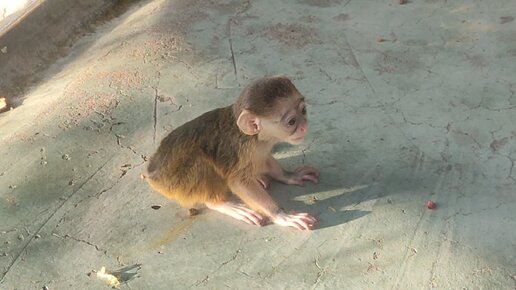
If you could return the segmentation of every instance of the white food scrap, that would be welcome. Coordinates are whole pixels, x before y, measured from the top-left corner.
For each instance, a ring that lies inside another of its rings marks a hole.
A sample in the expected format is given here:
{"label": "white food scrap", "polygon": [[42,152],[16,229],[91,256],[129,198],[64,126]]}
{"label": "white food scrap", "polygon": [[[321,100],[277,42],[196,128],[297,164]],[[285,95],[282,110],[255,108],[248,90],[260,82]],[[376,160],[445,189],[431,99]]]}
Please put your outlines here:
{"label": "white food scrap", "polygon": [[98,279],[99,279],[103,281],[112,287],[118,288],[120,284],[119,279],[114,276],[111,274],[106,273],[106,271],[105,267],[101,267],[101,270],[96,273]]}

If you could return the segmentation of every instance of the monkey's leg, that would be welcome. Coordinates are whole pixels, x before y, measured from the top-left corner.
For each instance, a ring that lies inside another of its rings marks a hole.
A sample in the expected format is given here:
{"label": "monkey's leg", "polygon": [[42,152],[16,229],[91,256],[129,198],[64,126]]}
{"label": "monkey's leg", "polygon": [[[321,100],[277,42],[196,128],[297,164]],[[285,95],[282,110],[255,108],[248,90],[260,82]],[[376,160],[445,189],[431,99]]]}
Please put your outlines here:
{"label": "monkey's leg", "polygon": [[310,166],[302,166],[298,168],[293,172],[285,171],[281,166],[278,161],[271,156],[266,161],[267,175],[276,180],[283,183],[293,185],[298,185],[303,186],[305,181],[310,181],[314,183],[318,182],[319,175],[319,171],[315,168]]}
{"label": "monkey's leg", "polygon": [[214,203],[206,202],[205,204],[208,208],[230,216],[238,220],[251,224],[255,225],[262,226],[266,221],[263,216],[256,212],[250,209],[244,205],[236,203],[229,201],[218,203]]}

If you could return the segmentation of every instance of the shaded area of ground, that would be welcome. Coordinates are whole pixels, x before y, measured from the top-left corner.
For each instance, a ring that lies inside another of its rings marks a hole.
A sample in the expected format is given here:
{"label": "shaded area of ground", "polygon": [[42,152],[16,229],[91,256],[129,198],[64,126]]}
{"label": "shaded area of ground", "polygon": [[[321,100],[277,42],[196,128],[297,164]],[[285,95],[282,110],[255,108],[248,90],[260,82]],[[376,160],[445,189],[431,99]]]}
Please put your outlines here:
{"label": "shaded area of ground", "polygon": [[[516,28],[512,13],[516,8],[513,1],[411,1],[402,6],[395,1],[332,1],[308,0],[283,3],[272,1],[159,1],[141,1],[121,16],[102,25],[76,43],[68,56],[59,59],[46,73],[46,77],[26,90],[23,105],[0,116],[0,289],[30,289],[103,289],[107,287],[91,272],[105,266],[122,280],[122,289],[248,288],[295,289],[513,289],[516,282],[515,161],[516,75]],[[207,211],[193,218],[175,204],[154,193],[138,178],[145,161],[168,131],[207,110],[229,104],[251,78],[276,73],[288,74],[308,100],[311,133],[302,147],[279,146],[276,155],[287,168],[306,162],[321,169],[321,183],[300,188],[273,184],[271,191],[285,208],[308,211],[318,215],[322,224],[311,233],[271,226],[256,228]],[[424,206],[428,198],[437,202],[438,208],[431,211]]]}

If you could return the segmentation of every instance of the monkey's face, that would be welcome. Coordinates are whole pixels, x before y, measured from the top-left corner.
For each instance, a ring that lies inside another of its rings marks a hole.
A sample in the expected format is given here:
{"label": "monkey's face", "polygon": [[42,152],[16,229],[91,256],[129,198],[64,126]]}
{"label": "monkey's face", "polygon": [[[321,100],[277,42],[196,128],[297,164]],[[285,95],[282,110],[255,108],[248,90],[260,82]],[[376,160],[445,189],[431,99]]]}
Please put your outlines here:
{"label": "monkey's face", "polygon": [[281,142],[285,142],[296,145],[302,143],[308,130],[307,114],[305,102],[302,96],[290,98],[278,104],[279,110],[276,110],[275,114],[267,121],[262,122],[263,126],[263,132],[262,133],[272,137]]}

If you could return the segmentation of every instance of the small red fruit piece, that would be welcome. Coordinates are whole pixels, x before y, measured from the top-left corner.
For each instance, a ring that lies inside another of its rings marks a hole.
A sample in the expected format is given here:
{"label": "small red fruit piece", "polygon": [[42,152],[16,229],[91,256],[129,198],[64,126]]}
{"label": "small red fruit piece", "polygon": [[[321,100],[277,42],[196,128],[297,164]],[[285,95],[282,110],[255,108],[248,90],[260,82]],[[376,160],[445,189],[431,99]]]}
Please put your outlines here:
{"label": "small red fruit piece", "polygon": [[432,200],[428,200],[426,203],[427,208],[430,209],[435,209],[437,205]]}

